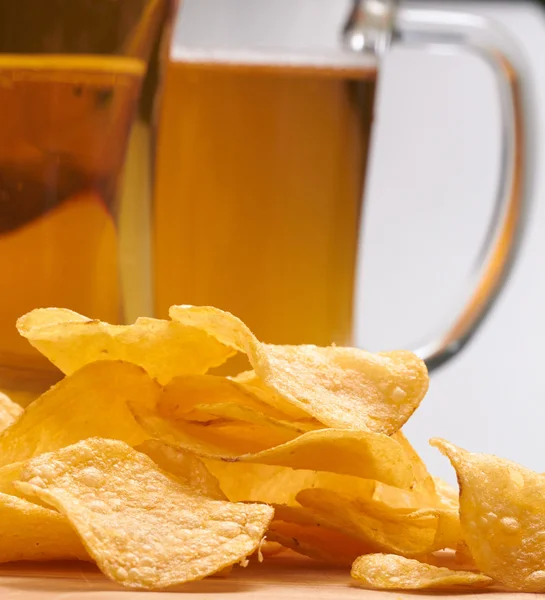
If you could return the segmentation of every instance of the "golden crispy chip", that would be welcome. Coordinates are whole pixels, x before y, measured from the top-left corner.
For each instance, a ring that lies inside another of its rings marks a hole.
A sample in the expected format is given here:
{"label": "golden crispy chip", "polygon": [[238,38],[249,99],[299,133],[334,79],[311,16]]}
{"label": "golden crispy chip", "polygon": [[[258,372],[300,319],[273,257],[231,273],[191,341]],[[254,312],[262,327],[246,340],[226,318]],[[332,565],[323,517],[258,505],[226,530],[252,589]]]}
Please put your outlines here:
{"label": "golden crispy chip", "polygon": [[437,549],[443,549],[448,548],[453,549],[457,548],[460,543],[463,539],[462,531],[459,512],[457,508],[453,509],[448,507],[438,509],[439,521],[438,529],[434,547]]}
{"label": "golden crispy chip", "polygon": [[266,415],[251,408],[239,405],[235,403],[216,403],[212,404],[198,404],[193,411],[187,415],[187,421],[207,422],[213,425],[221,426],[222,423],[236,421],[265,427],[269,432],[275,432],[277,436],[287,441],[304,433],[310,431],[323,428],[323,426],[315,426],[308,422],[283,420]]}
{"label": "golden crispy chip", "polygon": [[293,506],[278,504],[274,504],[275,512],[275,517],[270,527],[269,538],[275,539],[296,552],[328,563],[348,566],[361,554],[372,552],[374,548],[368,545],[366,541],[352,535],[352,531],[348,530],[337,529],[311,511],[300,506]]}
{"label": "golden crispy chip", "polygon": [[371,354],[358,349],[333,347],[323,348],[312,346],[275,346],[262,344],[260,348],[259,359],[254,365],[256,372],[267,385],[273,388],[285,398],[305,409],[314,417],[329,427],[356,429],[366,429],[390,435],[402,427],[423,399],[428,387],[428,376],[424,363],[410,352],[395,352],[379,354]]}
{"label": "golden crispy chip", "polygon": [[[277,467],[266,465],[242,463],[230,463],[220,460],[204,459],[205,464],[210,472],[218,479],[221,488],[230,501],[256,501],[268,503],[289,504],[295,504],[295,497],[300,490],[312,486],[318,474],[313,471],[299,470],[295,471],[287,467]],[[332,474],[323,474],[339,480],[345,477]],[[367,480],[353,479],[367,483]]]}
{"label": "golden crispy chip", "polygon": [[[159,414],[170,420],[203,422],[222,435],[226,435],[229,430],[237,440],[245,437],[258,442],[261,449],[285,443],[304,432],[324,427],[320,423],[310,418],[303,420],[293,420],[286,414],[261,399],[263,393],[259,390],[252,391],[243,385],[223,377],[205,375],[177,377],[166,386],[159,400],[158,407]],[[254,442],[253,449],[247,448],[244,452],[259,451]],[[245,422],[252,426],[246,427]]]}
{"label": "golden crispy chip", "polygon": [[435,488],[440,502],[445,506],[451,508],[455,510],[459,510],[459,494],[457,489],[452,486],[447,482],[437,477],[433,477],[434,483]]}
{"label": "golden crispy chip", "polygon": [[0,493],[0,562],[7,562],[23,560],[45,560],[74,559],[89,560],[89,556],[77,535],[63,515],[55,511],[14,496]]}
{"label": "golden crispy chip", "polygon": [[325,429],[307,432],[292,440],[261,451],[241,454],[239,450],[253,444],[269,445],[277,440],[267,429],[245,423],[240,424],[224,423],[207,425],[186,423],[179,421],[171,422],[153,413],[140,413],[136,417],[146,431],[152,436],[174,445],[196,453],[203,457],[233,461],[289,467],[293,469],[318,470],[357,476],[408,488],[413,482],[412,464],[400,445],[388,436],[367,431],[360,431]]}
{"label": "golden crispy chip", "polygon": [[274,504],[297,505],[295,497],[301,490],[314,487],[336,490],[341,490],[351,497],[366,498],[372,498],[377,483],[371,480],[325,472],[319,472],[307,470],[294,470],[288,467],[281,467],[258,464],[240,463],[236,462],[230,463],[224,461],[204,459],[205,463],[210,472],[217,478],[223,491],[231,501],[258,501]]}
{"label": "golden crispy chip", "polygon": [[[280,420],[286,420],[291,417],[277,408],[264,396],[264,392],[253,386],[247,385],[224,377],[209,375],[188,375],[175,378],[166,385],[158,403],[158,410],[163,416],[174,419],[191,419],[191,414],[198,405],[229,405],[233,404],[250,409],[257,413]],[[309,424],[313,423],[309,418]],[[316,426],[320,425],[316,421]]]}
{"label": "golden crispy chip", "polygon": [[[273,447],[280,446],[293,440],[300,434],[295,432],[292,428],[279,423],[272,425],[265,422],[257,422],[222,419],[215,419],[205,425],[211,440],[223,440],[223,445],[228,449],[233,451],[224,458],[229,459],[248,454],[254,454]],[[199,425],[195,424],[197,429],[202,429]]]}
{"label": "golden crispy chip", "polygon": [[[413,535],[401,544],[410,543],[416,535],[418,543],[409,548],[413,556],[445,547],[454,547],[461,538],[458,511],[439,506],[423,506],[411,498],[411,492],[381,484],[377,482],[352,476],[306,470],[292,470],[286,467],[275,467],[267,465],[242,463],[230,463],[214,460],[205,460],[207,467],[218,479],[222,489],[230,500],[237,501],[251,500],[284,505],[297,506],[298,494],[303,490],[314,488],[333,492],[337,500],[337,494],[343,494],[343,502],[351,506],[351,515],[357,523],[356,531],[360,525],[364,528],[360,533],[363,539],[369,541],[374,524],[372,518],[365,522],[369,527],[364,527],[361,521],[359,511],[373,515],[378,519],[385,518],[386,524],[390,523],[388,543],[394,543],[400,538],[398,527],[408,520],[407,526]],[[347,531],[355,528],[349,518],[339,518],[337,514],[345,504],[338,508],[336,501],[326,511],[320,509],[320,500],[317,509],[313,514],[324,522],[329,519],[330,513],[338,517],[328,521],[331,528]],[[404,501],[393,493],[410,496],[408,501]],[[391,490],[385,502],[384,495],[385,487]],[[396,551],[406,548],[402,546],[395,546]],[[386,549],[374,546],[373,551]]]}
{"label": "golden crispy chip", "polygon": [[23,411],[22,407],[18,404],[14,402],[4,393],[0,392],[0,433],[6,429],[11,425],[19,418]]}
{"label": "golden crispy chip", "polygon": [[92,436],[99,436],[122,440],[132,445],[139,444],[149,437],[136,421],[128,407],[129,401],[144,406],[153,406],[161,388],[142,368],[132,364],[118,361],[103,361],[88,365],[58,383],[28,407],[14,424],[0,435],[0,466],[27,459],[42,453],[55,450]]}
{"label": "golden crispy chip", "polygon": [[404,490],[377,482],[372,498],[373,504],[382,512],[386,514],[393,509],[437,509],[438,525],[434,548],[455,548],[462,538],[457,499],[457,492],[446,483],[432,477],[420,457],[400,431],[392,436],[402,447],[411,460],[415,476],[415,481],[410,491]]}
{"label": "golden crispy chip", "polygon": [[381,483],[377,483],[373,495],[373,501],[392,508],[410,508],[414,509],[438,507],[442,505],[435,488],[434,482],[425,465],[418,454],[400,430],[391,436],[402,448],[407,457],[411,462],[414,474],[414,480],[410,490],[402,489]]}
{"label": "golden crispy chip", "polygon": [[323,429],[321,430],[308,432],[285,444],[255,454],[238,457],[237,461],[278,466],[286,466],[294,469],[319,470],[371,479],[401,487],[410,487],[413,481],[412,465],[400,445],[390,437],[381,434],[365,431]]}
{"label": "golden crispy chip", "polygon": [[260,343],[244,323],[229,313],[209,307],[172,306],[170,310],[171,318],[180,323],[202,329],[222,343],[247,354],[256,373],[266,387],[274,391],[291,404],[329,427],[370,430],[390,435],[400,429],[417,407],[427,391],[428,375],[424,362],[412,353],[403,351],[377,354],[369,353],[358,349],[333,347],[321,348],[309,345],[293,346],[278,346]]}
{"label": "golden crispy chip", "polygon": [[272,557],[286,550],[284,546],[277,542],[268,540],[264,538],[259,550],[264,558]]}
{"label": "golden crispy chip", "polygon": [[456,548],[462,539],[462,535],[458,508],[444,504],[439,501],[431,502],[429,498],[423,498],[421,493],[413,491],[408,492],[404,490],[385,485],[377,482],[375,491],[372,498],[372,502],[382,513],[387,514],[392,511],[407,510],[431,510],[438,518],[436,537],[433,545],[434,549]]}
{"label": "golden crispy chip", "polygon": [[[282,445],[293,440],[301,434],[286,423],[266,421],[258,418],[254,421],[248,420],[244,421],[225,419],[215,419],[208,422],[200,423],[206,428],[206,432],[211,440],[223,440],[223,445],[228,451],[226,458],[235,458],[241,455],[257,453],[263,450]],[[195,422],[196,431],[202,429],[198,422]]]}
{"label": "golden crispy chip", "polygon": [[141,317],[132,325],[124,326],[112,325],[85,317],[67,309],[48,308],[34,310],[20,318],[17,323],[18,332],[63,372],[68,375],[89,363],[100,360],[122,360],[142,366],[153,377],[164,384],[177,375],[205,373],[209,368],[221,365],[235,352],[201,330],[187,327],[174,322]]}
{"label": "golden crispy chip", "polygon": [[340,532],[321,526],[305,525],[277,520],[273,520],[267,533],[267,538],[280,544],[285,547],[305,556],[331,564],[346,566],[350,566],[357,556],[366,551],[365,546],[362,542]]}
{"label": "golden crispy chip", "polygon": [[457,571],[422,563],[416,560],[389,554],[368,554],[358,558],[352,566],[351,575],[366,588],[375,589],[447,589],[463,587],[478,588],[488,586],[494,582],[491,578],[479,573]]}
{"label": "golden crispy chip", "polygon": [[[191,453],[156,440],[149,440],[134,448],[149,456],[161,469],[174,475],[193,490],[213,499],[226,500],[226,496],[221,490],[218,480],[208,470],[201,459]],[[0,482],[2,473],[0,468]]]}
{"label": "golden crispy chip", "polygon": [[227,379],[239,384],[250,393],[258,397],[262,402],[267,404],[274,410],[286,415],[292,420],[300,422],[309,422],[323,428],[323,424],[309,414],[306,410],[295,405],[290,401],[284,398],[272,388],[268,386],[256,375],[254,370],[242,372],[235,376],[226,377]]}
{"label": "golden crispy chip", "polygon": [[[0,493],[18,497],[27,500],[29,499],[13,485],[14,482],[19,480],[22,471],[25,467],[26,461],[14,463],[0,467]],[[44,507],[51,511],[51,507],[37,498],[32,498],[33,503]]]}
{"label": "golden crispy chip", "polygon": [[545,477],[510,461],[490,455],[470,453],[444,440],[436,439],[430,442],[448,457],[456,471],[460,488],[460,512],[463,537],[479,569],[499,582],[513,589],[531,592],[545,592]]}
{"label": "golden crispy chip", "polygon": [[198,454],[203,457],[236,458],[247,453],[255,453],[286,441],[277,430],[271,430],[266,427],[249,423],[227,421],[198,423],[200,422],[172,421],[160,416],[157,412],[143,409],[132,406],[134,417],[151,438],[159,439],[172,445]]}
{"label": "golden crispy chip", "polygon": [[434,480],[422,459],[401,430],[393,434],[392,438],[401,445],[404,451],[411,461],[414,473],[414,483],[411,489],[414,498],[421,504],[429,506],[435,505],[439,499],[435,487]]}
{"label": "golden crispy chip", "polygon": [[248,327],[239,319],[230,313],[217,308],[207,306],[175,305],[170,307],[169,312],[170,318],[177,322],[206,331],[221,343],[232,348],[236,351],[250,355],[253,346],[257,341],[255,337]]}
{"label": "golden crispy chip", "polygon": [[440,567],[445,567],[455,571],[461,571],[459,570],[480,572],[471,556],[462,556],[457,550],[447,549],[425,555],[417,556],[418,561]]}
{"label": "golden crispy chip", "polygon": [[151,459],[122,442],[94,438],[30,460],[22,474],[22,482],[15,483],[26,494],[35,494],[64,514],[81,537],[88,551],[106,575],[127,587],[150,589],[162,588],[205,577],[240,561],[256,550],[273,516],[273,508],[260,504],[238,504],[210,499],[186,486],[175,477],[159,469]]}
{"label": "golden crispy chip", "polygon": [[475,562],[467,545],[465,541],[461,541],[455,548],[455,559],[458,564],[473,564],[475,567]]}
{"label": "golden crispy chip", "polygon": [[24,465],[24,462],[16,462],[0,467],[0,493],[7,494],[13,494],[17,495],[16,491],[12,485],[13,481],[19,479],[20,473]]}
{"label": "golden crispy chip", "polygon": [[341,531],[350,531],[353,536],[363,541],[375,551],[391,552],[409,557],[413,557],[432,552],[443,547],[443,540],[440,532],[442,512],[438,509],[395,509],[361,498],[350,498],[338,492],[326,489],[315,488],[300,491],[295,498],[302,506],[312,511],[315,516],[331,527]]}
{"label": "golden crispy chip", "polygon": [[402,510],[430,510],[438,517],[436,537],[433,545],[434,549],[456,548],[462,539],[462,535],[458,507],[443,504],[440,499],[435,501],[414,490],[408,492],[404,490],[385,485],[377,482],[372,499],[372,503],[381,513],[386,514]]}

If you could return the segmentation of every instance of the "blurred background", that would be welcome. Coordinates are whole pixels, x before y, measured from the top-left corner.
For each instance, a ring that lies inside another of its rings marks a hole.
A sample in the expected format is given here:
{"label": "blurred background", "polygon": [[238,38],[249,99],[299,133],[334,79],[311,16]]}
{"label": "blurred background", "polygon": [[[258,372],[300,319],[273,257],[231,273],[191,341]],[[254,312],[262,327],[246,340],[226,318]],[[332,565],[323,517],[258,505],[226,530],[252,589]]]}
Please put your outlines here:
{"label": "blurred background", "polygon": [[[382,60],[365,196],[365,222],[358,273],[357,344],[372,350],[415,346],[439,328],[452,309],[473,268],[493,206],[493,196],[500,166],[500,117],[493,76],[485,63],[468,54],[434,54],[395,46]],[[408,434],[434,473],[453,480],[453,473],[437,451],[428,447],[427,438],[440,435],[472,450],[504,455],[534,469],[543,470],[545,407],[545,379],[542,373],[545,331],[545,154],[540,152],[545,136],[545,8],[538,2],[516,0],[511,2],[430,2],[401,2],[403,6],[463,10],[493,18],[517,41],[529,63],[533,84],[538,95],[537,122],[538,164],[534,202],[529,211],[526,233],[519,258],[506,289],[478,334],[460,355],[433,375],[430,393],[407,427]],[[283,20],[280,0],[269,11],[258,14],[253,0],[239,0],[240,10],[233,12],[229,4],[207,0],[186,0],[176,23],[173,56],[189,45],[216,44],[221,46],[262,45],[283,40],[292,47],[335,47],[350,3],[345,0],[298,0],[294,19]]]}

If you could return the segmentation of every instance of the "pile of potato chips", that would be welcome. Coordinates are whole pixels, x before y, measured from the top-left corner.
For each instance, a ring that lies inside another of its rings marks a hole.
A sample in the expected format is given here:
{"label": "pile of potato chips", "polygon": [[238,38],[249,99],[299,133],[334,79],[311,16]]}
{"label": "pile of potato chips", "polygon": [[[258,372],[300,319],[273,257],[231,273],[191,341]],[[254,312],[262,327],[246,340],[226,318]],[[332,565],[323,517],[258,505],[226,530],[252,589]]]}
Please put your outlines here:
{"label": "pile of potato chips", "polygon": [[[93,560],[108,577],[130,588],[159,589],[221,573],[282,547],[327,563],[346,566],[363,586],[380,589],[483,587],[492,584],[524,591],[545,591],[545,477],[493,456],[471,454],[443,440],[431,441],[450,459],[460,481],[460,493],[431,475],[401,430],[428,391],[428,376],[424,362],[409,352],[370,353],[353,348],[273,345],[260,342],[237,317],[211,307],[173,306],[168,321],[142,318],[130,326],[115,326],[89,319],[67,309],[38,309],[18,319],[18,331],[67,376],[24,410],[0,394],[0,561],[63,559]],[[238,352],[246,355],[252,369],[231,378],[209,373]]]}

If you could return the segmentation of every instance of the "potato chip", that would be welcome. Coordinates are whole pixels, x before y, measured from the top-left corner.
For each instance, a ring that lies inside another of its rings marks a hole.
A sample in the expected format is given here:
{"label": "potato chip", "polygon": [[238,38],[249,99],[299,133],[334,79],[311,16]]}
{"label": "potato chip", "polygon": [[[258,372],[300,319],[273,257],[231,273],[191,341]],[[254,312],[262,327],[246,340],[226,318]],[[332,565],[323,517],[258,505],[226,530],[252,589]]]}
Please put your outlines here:
{"label": "potato chip", "polygon": [[442,439],[433,439],[430,443],[448,457],[456,471],[460,488],[460,513],[463,537],[479,569],[499,582],[512,589],[531,592],[545,592],[545,477],[529,470],[513,462],[490,455],[470,453]]}
{"label": "potato chip", "polygon": [[265,386],[296,407],[329,427],[368,430],[391,435],[401,428],[417,407],[427,391],[428,375],[424,362],[409,351],[375,354],[358,349],[334,347],[321,348],[309,345],[293,346],[278,346],[260,343],[244,323],[229,313],[209,307],[173,306],[170,310],[171,318],[180,323],[202,329],[222,343],[247,354],[255,372]]}
{"label": "potato chip", "polygon": [[7,494],[14,494],[15,491],[12,486],[13,481],[18,479],[22,468],[25,462],[16,462],[0,467],[0,493]]}
{"label": "potato chip", "polygon": [[102,361],[90,364],[59,382],[28,407],[15,423],[0,435],[0,466],[24,460],[45,452],[55,450],[92,436],[99,436],[122,440],[131,445],[140,444],[149,437],[136,421],[128,407],[129,402],[150,407],[155,403],[161,387],[140,367],[118,361]]}
{"label": "potato chip", "polygon": [[[369,546],[366,541],[354,536],[350,530],[338,529],[305,507],[273,504],[275,511],[275,517],[269,529],[269,538],[277,540],[298,553],[333,564],[346,565],[351,565],[357,556],[374,550],[373,546]],[[281,537],[287,538],[282,542]]]}
{"label": "potato chip", "polygon": [[[263,392],[259,390],[254,391],[227,378],[207,375],[178,377],[166,385],[158,404],[159,413],[168,419],[203,422],[223,435],[232,429],[232,434],[238,439],[244,437],[254,441],[259,440],[261,449],[285,443],[304,432],[324,427],[320,423],[308,417],[302,420],[294,420],[288,415],[261,399]],[[247,448],[246,452],[258,451],[254,443],[254,449]],[[252,427],[245,427],[243,423],[248,423]]]}
{"label": "potato chip", "polygon": [[238,454],[237,449],[248,447],[251,442],[265,444],[277,440],[268,437],[267,431],[254,430],[247,423],[229,433],[219,427],[198,425],[180,422],[172,423],[152,413],[147,415],[137,415],[137,419],[151,436],[196,453],[204,457],[309,470],[318,470],[363,477],[402,487],[409,487],[414,479],[411,462],[399,444],[388,436],[367,431],[359,431],[324,429],[305,433],[290,441],[256,453]]}
{"label": "potato chip", "polygon": [[187,420],[190,421],[194,420],[220,426],[223,423],[236,421],[260,426],[264,427],[270,431],[274,431],[277,435],[287,441],[296,437],[306,432],[324,428],[318,424],[315,426],[307,422],[293,421],[275,418],[259,412],[254,409],[234,403],[216,403],[212,404],[198,404],[193,411],[187,415]]}
{"label": "potato chip", "polygon": [[413,490],[411,492],[377,483],[371,502],[386,515],[391,511],[408,510],[432,510],[438,518],[436,537],[434,544],[434,549],[456,548],[462,539],[462,535],[458,507],[442,504],[440,500],[433,502]]}
{"label": "potato chip", "polygon": [[361,498],[350,498],[336,491],[316,488],[300,491],[295,498],[302,506],[310,510],[320,520],[332,528],[342,531],[349,531],[355,537],[361,540],[376,552],[381,551],[411,557],[432,552],[441,548],[442,540],[438,541],[441,514],[438,509],[397,509],[387,508]]}
{"label": "potato chip", "polygon": [[4,393],[0,392],[0,433],[6,429],[11,425],[19,418],[23,411],[22,407],[14,402]]}
{"label": "potato chip", "polygon": [[391,436],[402,448],[411,461],[414,474],[414,482],[411,490],[416,502],[431,506],[435,505],[439,501],[434,481],[422,459],[401,430],[399,430]]}
{"label": "potato chip", "polygon": [[273,388],[285,398],[305,409],[315,418],[330,427],[354,429],[367,429],[388,435],[393,434],[402,427],[417,407],[427,391],[428,377],[424,363],[409,352],[395,352],[380,354],[371,354],[358,349],[333,347],[323,348],[312,346],[283,346],[261,345],[259,359],[254,365],[256,372],[267,385]]}
{"label": "potato chip", "polygon": [[[181,419],[190,420],[191,414],[198,405],[236,405],[242,408],[251,409],[253,412],[279,420],[287,420],[291,416],[276,408],[269,400],[263,396],[264,392],[254,387],[224,377],[209,375],[189,375],[175,378],[166,385],[159,400],[158,409],[163,416],[177,420]],[[308,417],[306,421],[312,422]]]}
{"label": "potato chip", "polygon": [[[163,470],[174,475],[191,489],[208,497],[219,500],[227,500],[226,496],[221,490],[218,480],[211,474],[202,461],[192,453],[155,440],[149,440],[136,447],[138,451],[147,455]],[[0,468],[0,482],[2,476]]]}
{"label": "potato chip", "polygon": [[218,480],[221,488],[231,501],[258,501],[272,504],[295,505],[299,506],[295,498],[301,490],[314,487],[319,487],[324,489],[341,490],[347,495],[353,497],[372,498],[377,485],[374,481],[351,476],[339,475],[333,473],[304,470],[294,470],[288,467],[280,467],[258,464],[243,463],[204,459],[205,464],[209,470]]}
{"label": "potato chip", "polygon": [[103,572],[112,579],[128,587],[150,589],[156,589],[202,578],[243,560],[256,550],[273,516],[273,509],[267,505],[232,503],[210,499],[186,486],[175,477],[160,470],[150,458],[119,441],[94,438],[30,460],[22,474],[22,482],[15,483],[24,493],[36,495],[56,508],[66,516]]}
{"label": "potato chip", "polygon": [[203,457],[215,456],[219,458],[234,459],[247,453],[255,453],[280,443],[284,443],[285,438],[279,437],[277,430],[270,431],[267,427],[243,422],[207,422],[203,423],[180,421],[171,421],[160,416],[157,412],[131,406],[135,418],[151,438],[159,439],[172,445],[195,453]]}
{"label": "potato chip", "polygon": [[227,379],[243,386],[244,389],[258,397],[264,403],[286,415],[291,419],[300,422],[309,422],[317,424],[321,427],[324,425],[309,415],[307,411],[295,405],[290,401],[284,398],[272,388],[268,386],[256,375],[255,371],[251,370],[242,372],[235,376],[226,377]]}
{"label": "potato chip", "polygon": [[90,362],[102,360],[122,360],[142,366],[153,377],[164,384],[177,375],[205,373],[208,369],[222,364],[235,352],[201,330],[185,327],[179,323],[142,317],[132,325],[121,326],[90,319],[67,309],[47,308],[34,310],[20,318],[17,323],[18,332],[63,372],[69,375]]}
{"label": "potato chip", "polygon": [[308,432],[285,444],[251,455],[239,456],[236,461],[290,467],[294,469],[317,470],[361,477],[378,481],[401,487],[410,487],[414,477],[411,463],[399,444],[388,436],[367,431],[357,431],[329,429]]}
{"label": "potato chip", "polygon": [[280,544],[285,547],[305,556],[331,564],[345,566],[351,565],[355,558],[367,549],[362,542],[342,533],[322,526],[304,525],[274,519],[267,533],[267,538]]}
{"label": "potato chip", "polygon": [[485,587],[492,584],[493,580],[485,575],[478,573],[451,570],[447,568],[434,566],[400,556],[388,554],[369,554],[360,557],[354,562],[351,572],[352,577],[365,587],[372,589],[403,589],[407,590],[424,589],[437,589],[476,588]]}
{"label": "potato chip", "polygon": [[473,559],[469,554],[465,555],[460,554],[458,548],[465,543],[461,541],[455,550],[448,549],[437,551],[430,554],[418,556],[417,559],[422,562],[440,567],[445,567],[455,571],[467,571],[480,572]]}
{"label": "potato chip", "polygon": [[[212,440],[223,440],[223,445],[230,450],[230,454],[226,458],[255,453],[286,444],[301,435],[295,428],[286,423],[272,420],[268,418],[260,419],[258,415],[251,415],[249,409],[241,409],[246,415],[247,420],[235,420],[224,418],[215,419],[207,422],[193,423],[196,427],[195,432],[203,428],[199,425],[204,425],[207,435]],[[236,406],[232,413],[237,411]],[[251,420],[255,416],[255,420]]]}
{"label": "potato chip", "polygon": [[[365,515],[374,515],[375,519],[364,517],[364,522],[356,526],[349,520],[332,512],[326,512],[318,508],[273,504],[275,511],[275,517],[270,529],[276,531],[272,538],[297,552],[317,559],[340,564],[351,564],[360,554],[376,552],[381,549],[381,545],[389,530],[392,539],[406,535],[408,531],[414,542],[415,531],[400,521],[398,513],[377,516],[376,507],[372,503],[367,507]],[[418,553],[419,548],[412,550],[419,560],[438,566],[450,566],[444,558],[445,552],[437,552],[424,555]],[[282,540],[281,536],[288,537],[290,530],[296,538],[295,542],[288,539]],[[344,511],[344,506],[337,502],[340,514]],[[451,562],[455,564],[453,551],[450,550]],[[402,541],[397,543],[399,548],[408,543]],[[433,539],[431,531],[429,542]]]}
{"label": "potato chip", "polygon": [[[218,479],[221,488],[230,501],[256,501],[271,504],[296,504],[295,497],[300,490],[312,486],[318,474],[313,471],[299,470],[295,471],[287,467],[276,467],[267,465],[230,462],[211,459],[204,459],[204,463],[210,472]],[[344,477],[327,473],[335,479],[340,479]]]}
{"label": "potato chip", "polygon": [[469,568],[466,569],[462,567],[456,556],[455,550],[450,549],[446,549],[415,557],[419,562],[428,564],[439,567],[444,567],[453,570],[462,570],[479,571],[474,564]]}
{"label": "potato chip", "polygon": [[461,541],[455,548],[455,558],[457,563],[470,563],[475,564],[473,557],[465,541]]}
{"label": "potato chip", "polygon": [[74,559],[89,560],[89,556],[76,533],[62,515],[55,511],[14,496],[0,493],[0,535],[2,542],[0,546],[0,562],[7,562],[23,560],[45,560]]}
{"label": "potato chip", "polygon": [[244,353],[250,356],[257,341],[250,329],[238,318],[230,313],[217,308],[208,306],[174,305],[169,308],[169,315],[172,320],[207,332],[221,343],[232,348],[238,352]]}
{"label": "potato chip", "polygon": [[264,558],[268,558],[284,552],[286,549],[284,546],[277,542],[268,540],[264,538],[259,550]]}
{"label": "potato chip", "polygon": [[434,484],[437,495],[441,504],[447,507],[455,510],[459,510],[459,494],[458,490],[445,481],[437,477],[433,477]]}

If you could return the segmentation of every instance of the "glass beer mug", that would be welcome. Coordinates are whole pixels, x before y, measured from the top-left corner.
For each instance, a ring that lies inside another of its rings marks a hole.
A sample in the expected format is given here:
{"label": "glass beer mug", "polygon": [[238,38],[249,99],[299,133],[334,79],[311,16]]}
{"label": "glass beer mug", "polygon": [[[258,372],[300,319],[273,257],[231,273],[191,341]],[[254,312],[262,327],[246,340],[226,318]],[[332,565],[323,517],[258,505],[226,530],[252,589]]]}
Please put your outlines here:
{"label": "glass beer mug", "polygon": [[139,155],[141,165],[149,162],[150,129],[153,121],[153,106],[159,79],[158,58],[162,53],[174,6],[170,0],[57,0],[53,3],[41,0],[0,0],[0,303],[0,391],[38,393],[61,376],[59,371],[42,359],[14,329],[17,317],[38,306],[64,306],[105,320],[120,321],[124,313],[126,278],[124,263],[131,263],[122,254],[124,243],[120,236],[120,215],[136,210],[131,197],[122,194],[123,187],[131,187],[130,179],[122,184],[126,155]]}
{"label": "glass beer mug", "polygon": [[[311,27],[299,17],[326,4],[315,0],[188,0],[187,10],[200,10],[201,26],[195,28],[182,8],[180,36],[168,65],[160,114],[156,100],[161,78],[158,58],[165,55],[174,3],[168,0],[59,0],[54,11],[43,0],[0,1],[0,390],[38,393],[61,376],[16,333],[15,320],[35,307],[62,306],[113,323],[132,322],[139,314],[166,318],[170,304],[214,305],[240,316],[264,342],[351,345],[354,320],[354,295],[361,212],[376,85],[382,56],[395,43],[468,49],[486,60],[495,73],[502,111],[502,165],[497,202],[478,278],[469,286],[463,305],[437,338],[418,351],[433,368],[457,352],[472,335],[499,292],[515,254],[525,202],[530,193],[529,99],[523,62],[509,40],[484,19],[459,13],[401,9],[391,0],[361,0],[353,4],[341,40],[327,48],[309,45],[300,36]],[[226,19],[237,26],[241,38],[226,40]],[[268,11],[283,14],[274,27]],[[154,136],[155,116],[160,127]]]}
{"label": "glass beer mug", "polygon": [[[215,305],[241,317],[262,340],[275,343],[353,344],[354,296],[362,203],[376,86],[381,60],[392,44],[422,46],[430,50],[466,50],[486,61],[494,72],[502,111],[502,164],[495,210],[476,279],[468,284],[462,305],[437,337],[417,350],[431,368],[441,365],[468,341],[498,295],[515,254],[525,201],[530,197],[531,153],[530,139],[531,115],[524,64],[509,38],[484,18],[462,13],[400,8],[393,0],[356,0],[351,4],[320,1],[189,0],[183,9],[167,81],[159,143],[154,208],[155,308],[163,317],[172,303]],[[340,14],[348,9],[348,19],[339,39],[323,43],[324,12]]]}

